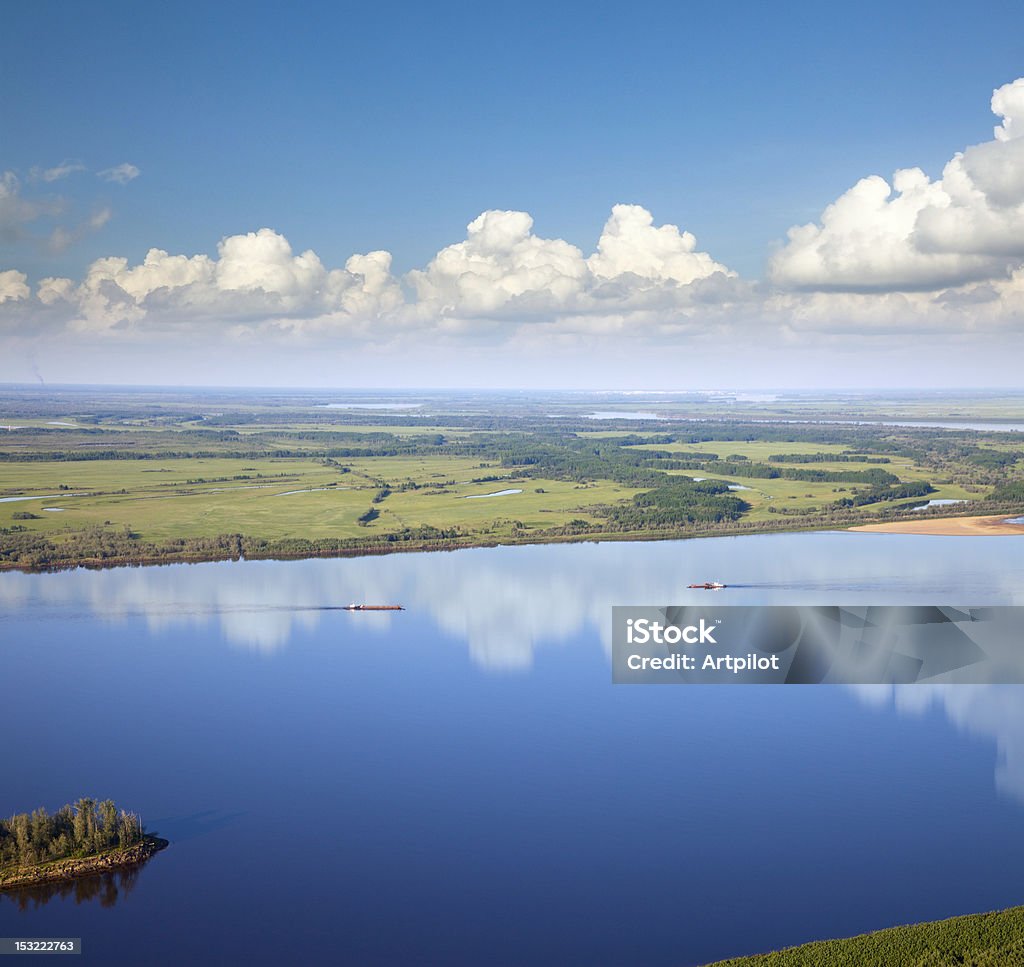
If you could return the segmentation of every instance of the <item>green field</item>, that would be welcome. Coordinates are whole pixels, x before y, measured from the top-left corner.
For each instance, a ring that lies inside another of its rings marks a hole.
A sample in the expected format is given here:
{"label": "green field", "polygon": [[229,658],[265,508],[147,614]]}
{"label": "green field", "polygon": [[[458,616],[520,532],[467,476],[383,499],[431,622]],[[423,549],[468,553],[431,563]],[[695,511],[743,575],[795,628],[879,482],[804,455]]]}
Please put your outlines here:
{"label": "green field", "polygon": [[[104,460],[0,465],[0,496],[39,494],[48,496],[0,504],[0,527],[18,523],[56,535],[66,529],[98,526],[129,527],[147,540],[243,533],[269,538],[357,537],[421,526],[444,527],[457,526],[488,534],[513,533],[513,520],[540,529],[587,517],[586,506],[628,499],[635,491],[606,482],[583,483],[511,476],[496,482],[471,483],[472,478],[491,474],[493,469],[467,460],[410,457],[350,461],[348,474],[305,460],[170,459],[155,461]],[[379,490],[379,480],[396,487],[408,481],[423,485],[422,489],[395,491],[381,502],[379,518],[363,526],[357,522]],[[497,497],[466,497],[514,489],[523,492]],[[14,514],[37,513],[39,520],[17,520]]]}
{"label": "green field", "polygon": [[[596,429],[586,414],[600,404],[540,398],[437,394],[423,397],[423,411],[325,410],[322,397],[247,393],[11,391],[0,390],[0,426],[15,428],[0,432],[0,498],[29,497],[0,503],[0,566],[66,565],[80,560],[195,559],[232,553],[300,555],[420,546],[465,546],[477,543],[605,537],[621,539],[673,537],[766,529],[838,527],[906,514],[932,499],[962,500],[953,513],[1017,510],[1017,505],[986,505],[988,493],[1024,478],[1024,437],[879,426],[799,425],[733,419],[707,422],[618,420]],[[659,410],[671,414],[695,403],[660,403]],[[993,401],[990,408],[1008,416],[1006,401]],[[642,411],[656,404],[629,403]]]}

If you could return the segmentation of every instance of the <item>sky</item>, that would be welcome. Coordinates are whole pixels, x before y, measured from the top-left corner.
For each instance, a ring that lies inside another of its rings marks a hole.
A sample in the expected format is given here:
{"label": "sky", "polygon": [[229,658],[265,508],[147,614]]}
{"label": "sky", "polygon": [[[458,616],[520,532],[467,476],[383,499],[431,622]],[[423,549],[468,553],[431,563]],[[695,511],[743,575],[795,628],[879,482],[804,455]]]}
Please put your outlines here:
{"label": "sky", "polygon": [[1019,361],[1024,342],[1024,8],[1010,3],[811,4],[549,3],[325,4],[72,4],[41,0],[5,6],[0,108],[0,381],[371,387],[703,388],[1024,386]]}

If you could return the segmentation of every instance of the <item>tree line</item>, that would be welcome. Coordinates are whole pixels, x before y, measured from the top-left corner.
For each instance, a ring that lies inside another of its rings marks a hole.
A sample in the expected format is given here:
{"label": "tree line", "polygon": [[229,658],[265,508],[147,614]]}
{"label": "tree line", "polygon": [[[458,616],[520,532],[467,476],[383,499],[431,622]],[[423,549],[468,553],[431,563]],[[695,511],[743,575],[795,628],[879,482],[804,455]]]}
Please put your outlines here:
{"label": "tree line", "polygon": [[870,455],[863,453],[851,452],[837,453],[816,452],[812,453],[790,453],[769,455],[768,459],[769,463],[787,463],[791,464],[825,462],[829,463],[838,462],[849,462],[883,464],[891,463],[890,458]]}
{"label": "tree line", "polygon": [[98,801],[85,797],[50,814],[42,807],[30,813],[15,814],[8,819],[0,819],[0,868],[8,866],[29,866],[61,859],[90,856],[116,847],[123,848],[140,843],[144,835],[138,815],[118,809],[112,800]]}

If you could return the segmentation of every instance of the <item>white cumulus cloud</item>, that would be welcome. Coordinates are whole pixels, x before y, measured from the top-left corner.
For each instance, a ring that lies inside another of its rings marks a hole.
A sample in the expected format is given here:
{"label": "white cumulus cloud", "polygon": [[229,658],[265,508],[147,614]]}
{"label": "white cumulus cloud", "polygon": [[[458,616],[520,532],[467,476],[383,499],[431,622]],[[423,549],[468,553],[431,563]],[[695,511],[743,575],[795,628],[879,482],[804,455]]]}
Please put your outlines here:
{"label": "white cumulus cloud", "polygon": [[1024,136],[1024,78],[1020,78],[995,90],[991,102],[992,112],[1004,119],[1002,123],[994,128],[994,137],[999,141],[1008,141]]}
{"label": "white cumulus cloud", "polygon": [[443,313],[461,314],[490,313],[516,300],[531,300],[549,307],[563,304],[581,291],[587,270],[581,250],[564,240],[540,238],[532,233],[533,220],[525,211],[485,211],[467,226],[467,238],[440,251],[424,270],[411,272],[409,277],[420,302]]}
{"label": "white cumulus cloud", "polygon": [[37,297],[44,306],[51,306],[62,302],[70,303],[74,297],[75,285],[74,281],[68,278],[58,277],[47,277],[40,281],[37,288]]}
{"label": "white cumulus cloud", "polygon": [[957,153],[946,165],[940,179],[933,181],[917,167],[896,171],[891,184],[877,175],[862,179],[823,211],[820,222],[794,227],[788,233],[788,243],[770,260],[770,279],[786,287],[846,291],[895,290],[937,290],[987,279],[1005,279],[1024,258],[1024,106],[1024,78],[995,90],[991,103],[993,111],[1003,119],[992,140]]}
{"label": "white cumulus cloud", "polygon": [[566,312],[598,313],[656,301],[678,305],[688,302],[694,294],[683,289],[718,273],[730,277],[736,275],[705,252],[697,251],[695,236],[672,225],[654,226],[653,214],[638,205],[615,205],[602,231],[595,252],[586,258],[579,248],[561,239],[546,239],[533,234],[533,219],[524,211],[485,211],[467,226],[467,239],[442,249],[424,270],[409,273],[420,306],[451,317],[502,314],[528,319]]}
{"label": "white cumulus cloud", "polygon": [[599,239],[596,253],[586,261],[590,270],[597,279],[610,279],[629,274],[648,280],[677,282],[685,285],[720,272],[728,276],[736,274],[717,262],[707,253],[696,250],[696,238],[689,232],[681,232],[676,225],[667,224],[655,228],[652,214],[640,205],[615,205]]}
{"label": "white cumulus cloud", "polygon": [[69,299],[78,310],[75,328],[94,331],[109,330],[145,320],[187,322],[211,317],[263,321],[280,317],[312,320],[337,313],[375,314],[400,302],[400,288],[390,274],[390,254],[379,252],[350,257],[345,269],[327,270],[312,250],[295,255],[286,237],[266,228],[251,233],[225,237],[218,245],[217,257],[174,255],[160,249],[151,249],[141,263],[133,265],[120,256],[93,261],[80,285],[69,293],[63,280],[43,280],[37,296],[42,300]]}
{"label": "white cumulus cloud", "polygon": [[14,270],[0,271],[0,303],[11,301],[16,301],[28,298],[31,293],[25,273]]}

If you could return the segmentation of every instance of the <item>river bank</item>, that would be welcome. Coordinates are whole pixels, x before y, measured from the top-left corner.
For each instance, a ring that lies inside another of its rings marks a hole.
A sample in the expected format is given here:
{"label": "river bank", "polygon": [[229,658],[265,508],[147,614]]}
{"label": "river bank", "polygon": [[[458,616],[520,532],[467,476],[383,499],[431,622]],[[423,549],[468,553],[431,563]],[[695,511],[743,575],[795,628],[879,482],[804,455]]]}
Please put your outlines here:
{"label": "river bank", "polygon": [[[302,539],[269,540],[240,534],[227,534],[207,539],[183,538],[160,544],[132,537],[128,542],[112,543],[104,531],[69,532],[63,541],[41,535],[11,535],[12,545],[5,550],[0,542],[0,572],[48,573],[81,568],[93,570],[112,568],[250,560],[299,560],[363,557],[508,546],[608,542],[659,542],[696,538],[733,537],[780,533],[834,531],[871,531],[933,534],[984,535],[1024,533],[1024,526],[1007,524],[1002,529],[987,526],[957,525],[956,521],[1003,521],[1023,513],[1019,506],[996,504],[1000,514],[982,516],[920,515],[911,520],[892,521],[892,513],[873,516],[783,516],[770,520],[742,520],[654,530],[612,531],[562,528],[497,536],[466,533],[420,535],[388,534],[362,538],[310,540]],[[25,541],[21,549],[13,543],[20,537]]]}
{"label": "river bank", "polygon": [[110,850],[97,855],[64,859],[29,867],[22,867],[7,871],[0,871],[0,891],[60,882],[82,877],[138,865],[169,845],[168,841],[159,837],[146,835],[141,842],[129,847]]}
{"label": "river bank", "polygon": [[1012,519],[1003,514],[998,515],[974,516],[897,521],[853,526],[849,530],[864,532],[951,536],[969,536],[1024,535],[1024,525],[1008,523]]}

